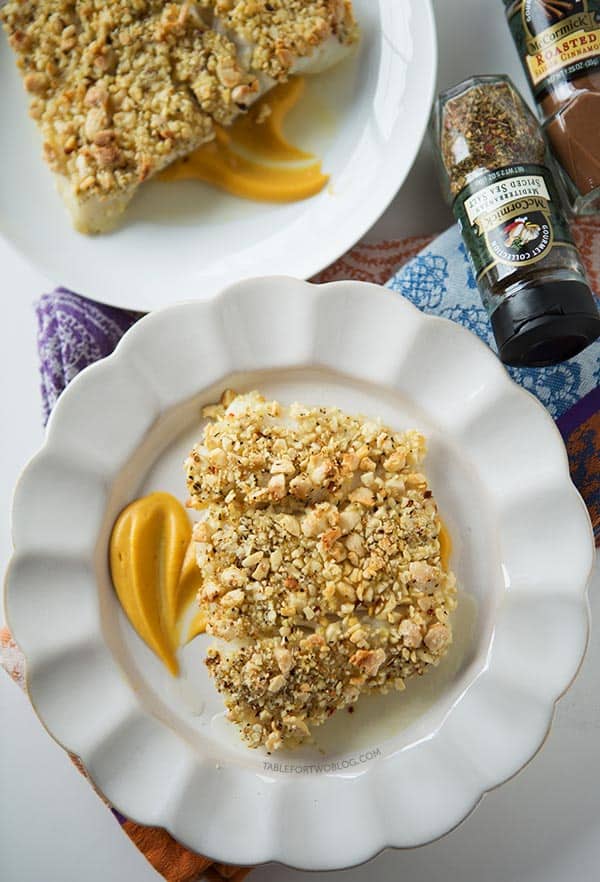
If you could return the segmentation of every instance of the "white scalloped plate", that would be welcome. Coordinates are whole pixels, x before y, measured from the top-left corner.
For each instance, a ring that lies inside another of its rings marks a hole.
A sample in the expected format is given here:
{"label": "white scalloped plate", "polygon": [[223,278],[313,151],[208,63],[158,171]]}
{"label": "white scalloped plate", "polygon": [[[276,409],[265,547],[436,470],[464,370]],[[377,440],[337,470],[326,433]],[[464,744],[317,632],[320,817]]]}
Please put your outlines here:
{"label": "white scalloped plate", "polygon": [[[81,757],[99,788],[121,812],[143,823],[161,825],[194,850],[230,863],[251,864],[272,860],[307,869],[335,869],[365,861],[386,846],[415,847],[442,835],[462,821],[484,793],[516,773],[537,751],[547,734],[556,701],[574,678],[585,649],[588,623],[585,591],[594,553],[587,511],[570,480],[564,446],[546,410],[510,380],[495,356],[467,330],[444,320],[424,316],[397,294],[363,283],[345,282],[319,287],[282,277],[244,281],[208,301],[183,303],[148,315],[128,332],[114,354],[86,370],[69,385],[52,415],[44,447],[26,468],[15,494],[13,521],[15,551],[7,581],[7,617],[27,659],[29,694],[43,723],[60,743]],[[318,748],[271,756],[245,748],[222,713],[222,705],[201,664],[207,639],[199,638],[181,653],[183,678],[173,680],[127,624],[110,583],[106,548],[113,519],[128,501],[155,488],[184,495],[183,456],[200,431],[200,406],[217,398],[226,385],[246,390],[256,387],[285,401],[328,404],[382,418],[399,429],[417,426],[429,436],[428,474],[454,540],[453,565],[463,591],[455,626],[458,639],[441,667],[396,695],[361,699],[354,715],[340,714],[316,732]]]}
{"label": "white scalloped plate", "polygon": [[27,114],[27,100],[9,48],[0,31],[0,152],[6,167],[0,190],[0,234],[54,282],[102,302],[133,309],[149,310],[173,303],[192,290],[198,297],[212,295],[225,285],[250,276],[285,272],[307,279],[330,264],[363,236],[384,212],[407,176],[423,138],[435,89],[437,57],[435,26],[430,0],[353,0],[363,39],[355,56],[329,72],[307,80],[307,94],[289,119],[289,133],[296,143],[320,157],[331,181],[322,193],[308,200],[289,204],[258,203],[230,196],[199,182],[147,182],[133,201],[120,228],[110,235],[87,237],[74,232],[41,155],[40,138]]}

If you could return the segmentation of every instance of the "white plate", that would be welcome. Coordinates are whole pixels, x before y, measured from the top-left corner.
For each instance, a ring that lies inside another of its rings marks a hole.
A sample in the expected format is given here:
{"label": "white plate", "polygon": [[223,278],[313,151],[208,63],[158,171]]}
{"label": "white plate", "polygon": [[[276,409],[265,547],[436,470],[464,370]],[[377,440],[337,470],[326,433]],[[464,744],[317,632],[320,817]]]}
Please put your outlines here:
{"label": "white plate", "polygon": [[421,143],[433,97],[437,57],[434,20],[429,0],[354,0],[363,40],[355,58],[309,82],[309,93],[299,106],[293,127],[297,142],[322,157],[325,171],[331,175],[331,185],[315,198],[288,205],[263,204],[236,199],[197,182],[147,182],[130,208],[122,226],[111,235],[89,238],[74,232],[41,155],[40,139],[27,115],[27,100],[6,39],[0,46],[0,155],[4,164],[0,192],[0,233],[50,278],[52,282],[112,305],[148,310],[192,296],[209,296],[222,286],[248,276],[284,272],[306,279],[325,267],[356,242],[378,220],[408,174]]}
{"label": "white plate", "polygon": [[[547,734],[556,701],[574,677],[584,652],[588,626],[585,590],[593,559],[592,531],[585,508],[570,480],[565,449],[551,418],[535,399],[515,385],[487,347],[457,324],[425,316],[396,294],[356,281],[317,287],[284,277],[244,281],[209,301],[184,303],[150,314],[129,331],[113,355],[82,372],[64,392],[51,418],[44,447],[23,472],[12,509],[15,551],[7,581],[7,618],[27,658],[29,692],[40,718],[58,741],[81,757],[98,786],[121,812],[143,823],[162,825],[190,848],[227,862],[245,864],[276,860],[307,869],[340,868],[364,861],[386,846],[407,847],[426,843],[458,825],[485,792],[517,772],[536,752]],[[184,498],[183,457],[200,431],[200,406],[214,400],[227,385],[244,391],[256,387],[285,401],[331,404],[384,419],[398,429],[417,427],[430,439],[427,472],[454,541],[453,566],[463,591],[455,624],[458,640],[437,671],[407,685],[406,693],[360,700],[354,715],[340,714],[316,731],[318,748],[272,755],[246,748],[223,716],[223,706],[202,664],[207,638],[199,638],[181,653],[183,678],[173,680],[127,624],[110,582],[106,552],[113,520],[126,503],[145,492],[164,488]]]}

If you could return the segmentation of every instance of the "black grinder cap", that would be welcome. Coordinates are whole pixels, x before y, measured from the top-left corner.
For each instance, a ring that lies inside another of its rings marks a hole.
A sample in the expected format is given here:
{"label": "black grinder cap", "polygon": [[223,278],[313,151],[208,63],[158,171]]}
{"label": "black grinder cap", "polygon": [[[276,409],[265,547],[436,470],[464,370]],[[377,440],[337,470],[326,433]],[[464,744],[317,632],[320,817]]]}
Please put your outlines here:
{"label": "black grinder cap", "polygon": [[524,288],[505,299],[492,315],[491,321],[501,360],[508,365],[522,367],[541,367],[555,364],[568,360],[582,351],[600,336],[600,314],[590,288],[581,281],[557,281]]}

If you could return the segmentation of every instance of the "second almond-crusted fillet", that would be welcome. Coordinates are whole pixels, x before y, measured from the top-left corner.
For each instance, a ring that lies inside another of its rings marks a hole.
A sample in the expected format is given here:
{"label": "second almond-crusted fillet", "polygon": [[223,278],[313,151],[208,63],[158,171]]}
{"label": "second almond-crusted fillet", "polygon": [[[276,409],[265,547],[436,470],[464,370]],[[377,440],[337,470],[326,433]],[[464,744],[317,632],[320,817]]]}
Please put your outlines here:
{"label": "second almond-crusted fillet", "polygon": [[87,234],[112,229],[141,183],[169,164],[214,137],[214,122],[227,125],[277,82],[300,70],[311,74],[338,61],[356,39],[356,30],[348,0],[287,0],[232,2],[208,0],[110,0],[9,0],[0,10],[0,15],[31,97],[31,113],[42,131],[44,155],[53,172],[76,229]]}
{"label": "second almond-crusted fillet", "polygon": [[235,44],[206,26],[195,3],[152,0],[114,0],[108,4],[85,0],[10,0],[0,14],[23,74],[25,87],[31,95],[31,113],[42,131],[44,155],[55,174],[62,194],[72,214],[75,227],[82,232],[102,232],[112,227],[141,183],[173,161],[214,137],[214,121],[228,125],[237,113],[241,87],[257,92],[257,79],[239,66]]}

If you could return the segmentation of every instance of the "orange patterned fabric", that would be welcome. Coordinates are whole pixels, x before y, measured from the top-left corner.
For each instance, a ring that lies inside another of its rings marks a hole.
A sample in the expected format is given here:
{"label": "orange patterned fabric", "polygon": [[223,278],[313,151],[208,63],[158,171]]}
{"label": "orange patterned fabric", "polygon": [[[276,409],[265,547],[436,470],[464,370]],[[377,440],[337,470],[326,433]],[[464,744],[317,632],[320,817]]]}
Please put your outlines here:
{"label": "orange patterned fabric", "polygon": [[589,218],[579,220],[573,224],[572,229],[575,241],[585,264],[591,288],[600,297],[600,224],[598,219]]}
{"label": "orange patterned fabric", "polygon": [[194,853],[179,843],[164,829],[144,826],[127,820],[123,824],[123,829],[156,870],[170,882],[193,882],[200,879],[224,879],[240,882],[248,874],[249,870],[220,864],[215,864],[209,859]]}
{"label": "orange patterned fabric", "polygon": [[421,236],[398,240],[393,240],[381,242],[375,244],[367,243],[360,243],[340,258],[336,262],[314,277],[311,281],[321,283],[350,279],[369,282],[377,284],[385,284],[401,266],[429,244],[434,237],[430,236]]}
{"label": "orange patterned fabric", "polygon": [[202,872],[210,866],[211,861],[186,849],[175,840],[163,829],[143,826],[128,820],[122,825],[124,830],[137,847],[143,852],[145,856],[155,869],[171,882],[187,882],[200,878]]}

